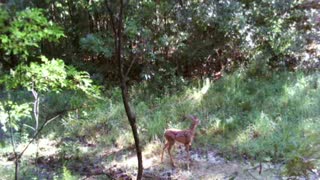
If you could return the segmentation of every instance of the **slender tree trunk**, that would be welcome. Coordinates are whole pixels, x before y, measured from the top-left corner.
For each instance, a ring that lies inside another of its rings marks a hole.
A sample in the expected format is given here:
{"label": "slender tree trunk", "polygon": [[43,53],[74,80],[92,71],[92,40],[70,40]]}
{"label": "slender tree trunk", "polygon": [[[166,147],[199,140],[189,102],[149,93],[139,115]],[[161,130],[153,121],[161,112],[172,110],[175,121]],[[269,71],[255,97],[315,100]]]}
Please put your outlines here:
{"label": "slender tree trunk", "polygon": [[112,13],[110,9],[109,10],[110,15],[112,19],[112,24],[115,36],[115,43],[116,59],[119,65],[120,86],[121,88],[123,102],[128,119],[131,127],[134,139],[138,162],[138,169],[137,178],[138,180],[142,179],[143,168],[142,155],[138,133],[136,123],[136,116],[130,105],[130,99],[127,84],[126,85],[127,80],[127,76],[128,72],[126,74],[124,71],[124,62],[122,57],[122,50],[121,52],[122,46],[122,39],[123,17],[123,0],[121,0],[120,3],[120,8],[119,17],[116,25],[114,19],[114,18]]}
{"label": "slender tree trunk", "polygon": [[12,127],[11,116],[10,111],[8,111],[8,116],[10,124],[10,134],[11,140],[12,150],[14,154],[15,170],[15,174],[14,179],[17,180],[18,180],[19,164],[19,156],[16,150],[16,146],[14,140],[14,136]]}
{"label": "slender tree trunk", "polygon": [[18,176],[19,168],[18,170],[19,165],[19,161],[18,163],[19,159],[18,160],[17,155],[15,155],[15,174],[14,179],[17,180],[18,180]]}
{"label": "slender tree trunk", "polygon": [[136,122],[136,117],[129,103],[130,99],[129,98],[128,91],[127,87],[123,78],[121,78],[121,86],[123,101],[127,116],[131,127],[134,139],[138,162],[138,170],[137,179],[140,180],[142,177],[143,169],[142,154],[140,146],[140,142],[137,129]]}

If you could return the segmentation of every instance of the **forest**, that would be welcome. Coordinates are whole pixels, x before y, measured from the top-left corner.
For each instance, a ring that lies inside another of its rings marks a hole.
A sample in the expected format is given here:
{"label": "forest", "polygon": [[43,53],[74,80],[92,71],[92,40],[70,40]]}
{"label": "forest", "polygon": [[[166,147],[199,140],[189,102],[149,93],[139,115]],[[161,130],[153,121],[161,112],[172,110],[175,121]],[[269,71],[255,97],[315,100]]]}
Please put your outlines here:
{"label": "forest", "polygon": [[200,179],[242,180],[253,179],[306,179],[315,180],[320,178],[320,0],[77,0],[0,0],[0,178],[5,180],[36,179],[63,180],[124,179]]}

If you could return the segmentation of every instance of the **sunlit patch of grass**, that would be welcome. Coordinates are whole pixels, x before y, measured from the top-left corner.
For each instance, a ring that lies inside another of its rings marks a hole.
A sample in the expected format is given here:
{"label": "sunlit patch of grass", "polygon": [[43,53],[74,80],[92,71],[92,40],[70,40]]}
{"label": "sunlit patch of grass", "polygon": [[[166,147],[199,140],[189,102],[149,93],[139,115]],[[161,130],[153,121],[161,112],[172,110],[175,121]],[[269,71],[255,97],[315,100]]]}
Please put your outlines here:
{"label": "sunlit patch of grass", "polygon": [[319,121],[320,113],[320,89],[318,86],[320,83],[320,75],[316,74],[309,74],[281,72],[283,73],[271,73],[268,78],[252,77],[246,77],[245,73],[239,74],[231,75],[216,82],[211,86],[200,105],[199,110],[211,118],[207,118],[203,124],[199,128],[202,133],[198,138],[201,145],[210,143],[219,148],[221,151],[234,153],[234,151],[230,151],[230,146],[239,153],[246,153],[252,157],[264,160],[272,159],[275,160],[291,159],[298,155],[306,157],[313,153],[319,143],[319,139],[314,139],[320,132],[315,123]]}
{"label": "sunlit patch of grass", "polygon": [[6,180],[14,179],[14,167],[12,166],[13,167],[8,166],[4,166],[0,165],[0,169],[1,179]]}
{"label": "sunlit patch of grass", "polygon": [[[210,126],[208,127],[204,127],[203,128],[201,127],[200,128],[204,134],[220,135],[224,133],[225,131],[225,125],[223,124],[221,119],[215,118],[215,119],[206,123],[207,122],[204,122]],[[202,129],[204,128],[205,128],[206,129]]]}
{"label": "sunlit patch of grass", "polygon": [[[34,142],[30,144],[23,154],[22,158],[27,157],[31,157],[35,156],[35,153],[38,152],[39,156],[49,156],[54,154],[57,153],[57,149],[58,150],[55,146],[56,141],[46,138],[42,138],[38,140],[38,145],[37,142]],[[0,161],[0,165],[2,163],[7,163],[11,164],[12,163],[6,160],[7,156],[3,155],[6,154],[13,153],[12,146],[8,144],[8,145],[2,148],[0,148],[0,154],[5,156],[0,156],[0,158],[4,158]],[[21,143],[15,148],[16,152],[22,152],[22,150],[24,150],[27,145],[27,143]]]}
{"label": "sunlit patch of grass", "polygon": [[144,157],[149,158],[154,156],[158,156],[158,154],[160,158],[160,154],[164,145],[164,144],[159,141],[153,141],[151,142],[150,142],[146,145],[144,146],[143,153]]}
{"label": "sunlit patch of grass", "polygon": [[193,179],[194,177],[193,178],[193,173],[190,171],[181,171],[179,175],[180,176],[176,178],[179,179]]}
{"label": "sunlit patch of grass", "polygon": [[126,147],[130,146],[130,145],[134,144],[134,140],[133,137],[132,132],[127,130],[128,131],[122,131],[116,140],[116,144],[120,149]]}
{"label": "sunlit patch of grass", "polygon": [[146,122],[145,126],[146,132],[148,135],[149,140],[155,140],[161,137],[161,135],[164,131],[165,128],[167,124],[166,117],[161,113],[163,112],[159,111],[157,112],[153,112],[155,113],[150,116],[148,116],[149,118],[145,120]]}
{"label": "sunlit patch of grass", "polygon": [[[153,167],[157,165],[160,165],[160,154],[162,147],[162,143],[159,141],[152,141],[147,144],[142,148],[143,162],[144,168],[148,168]],[[110,161],[109,161],[108,165],[116,165],[119,167],[121,167],[130,171],[135,171],[137,167],[137,158],[135,152],[136,151],[128,151],[121,154],[119,154]]]}
{"label": "sunlit patch of grass", "polygon": [[4,156],[4,154],[10,152],[12,150],[10,146],[5,146],[7,147],[0,148],[0,170],[1,178],[6,179],[14,179],[14,162],[12,161],[7,161],[7,157]]}
{"label": "sunlit patch of grass", "polygon": [[70,170],[67,169],[67,167],[63,166],[62,179],[65,180],[75,180],[79,179],[79,176],[75,176],[71,174]]}
{"label": "sunlit patch of grass", "polygon": [[255,116],[252,124],[248,125],[245,130],[240,131],[233,143],[233,146],[240,148],[240,151],[247,152],[251,153],[252,156],[254,156],[259,152],[263,152],[266,150],[270,149],[269,147],[273,148],[273,144],[271,143],[268,148],[264,147],[264,145],[268,145],[260,142],[263,141],[268,142],[268,138],[274,134],[277,128],[277,124],[266,114],[263,112],[256,114]]}
{"label": "sunlit patch of grass", "polygon": [[205,80],[199,88],[196,88],[192,89],[191,94],[190,92],[189,98],[195,101],[196,102],[200,102],[203,98],[204,96],[208,91],[209,90],[212,83],[209,78],[206,78]]}
{"label": "sunlit patch of grass", "polygon": [[147,168],[153,167],[159,165],[161,165],[160,158],[160,157],[164,143],[161,143],[163,142],[156,140],[158,141],[153,141],[148,143],[148,144],[144,146],[143,151],[143,155],[144,167]]}

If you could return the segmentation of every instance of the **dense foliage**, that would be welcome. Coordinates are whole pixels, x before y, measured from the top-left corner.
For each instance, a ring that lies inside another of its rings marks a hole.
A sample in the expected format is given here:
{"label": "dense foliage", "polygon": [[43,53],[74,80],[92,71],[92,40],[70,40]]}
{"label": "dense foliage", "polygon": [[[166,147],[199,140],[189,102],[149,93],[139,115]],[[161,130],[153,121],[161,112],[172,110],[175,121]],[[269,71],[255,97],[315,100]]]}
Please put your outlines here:
{"label": "dense foliage", "polygon": [[[128,85],[132,103],[137,115],[137,124],[143,146],[162,139],[163,129],[170,127],[182,128],[184,124],[180,120],[185,114],[196,114],[202,121],[195,145],[206,149],[217,148],[229,159],[243,158],[260,162],[284,163],[287,169],[284,173],[295,176],[307,175],[308,170],[319,167],[319,112],[320,96],[319,87],[320,49],[319,42],[320,6],[317,1],[289,0],[178,0],[144,0],[134,1],[124,0],[123,18],[120,14],[120,1],[97,0],[88,1],[52,0],[45,1],[37,0],[23,1],[7,0],[0,2],[0,140],[4,152],[8,152],[8,147],[12,146],[14,159],[20,159],[30,143],[39,143],[41,138],[49,138],[60,143],[58,155],[63,159],[68,159],[68,154],[74,154],[79,160],[81,152],[68,138],[94,142],[108,148],[113,147],[123,148],[132,146],[133,141],[121,99],[121,92],[118,87],[120,81],[117,43],[120,39],[122,43],[120,59],[123,60],[124,82]],[[64,163],[56,177],[72,177],[69,171],[71,164]],[[119,19],[124,22],[120,28],[123,36],[117,37]],[[22,171],[29,171],[25,167],[22,162]],[[40,178],[40,169],[36,174]],[[35,153],[37,160],[38,149]]]}

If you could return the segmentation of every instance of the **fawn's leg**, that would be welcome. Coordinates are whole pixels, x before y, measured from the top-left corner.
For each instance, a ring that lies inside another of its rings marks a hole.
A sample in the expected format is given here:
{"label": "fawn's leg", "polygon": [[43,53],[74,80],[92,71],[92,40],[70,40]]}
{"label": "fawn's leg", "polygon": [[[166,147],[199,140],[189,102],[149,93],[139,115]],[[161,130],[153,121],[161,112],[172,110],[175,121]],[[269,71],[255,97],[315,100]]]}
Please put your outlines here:
{"label": "fawn's leg", "polygon": [[166,142],[161,154],[161,162],[163,162],[163,156],[165,149],[169,146],[169,142]]}
{"label": "fawn's leg", "polygon": [[185,146],[187,153],[187,167],[188,171],[190,167],[190,161],[191,163],[190,158],[190,151],[189,153],[190,148],[190,144],[185,144]]}
{"label": "fawn's leg", "polygon": [[187,154],[187,160],[189,163],[190,159],[190,154],[189,149],[190,151],[190,144],[185,144],[185,146]]}
{"label": "fawn's leg", "polygon": [[168,153],[169,154],[172,166],[175,167],[173,159],[171,153],[172,146],[174,145],[174,142],[169,142]]}

